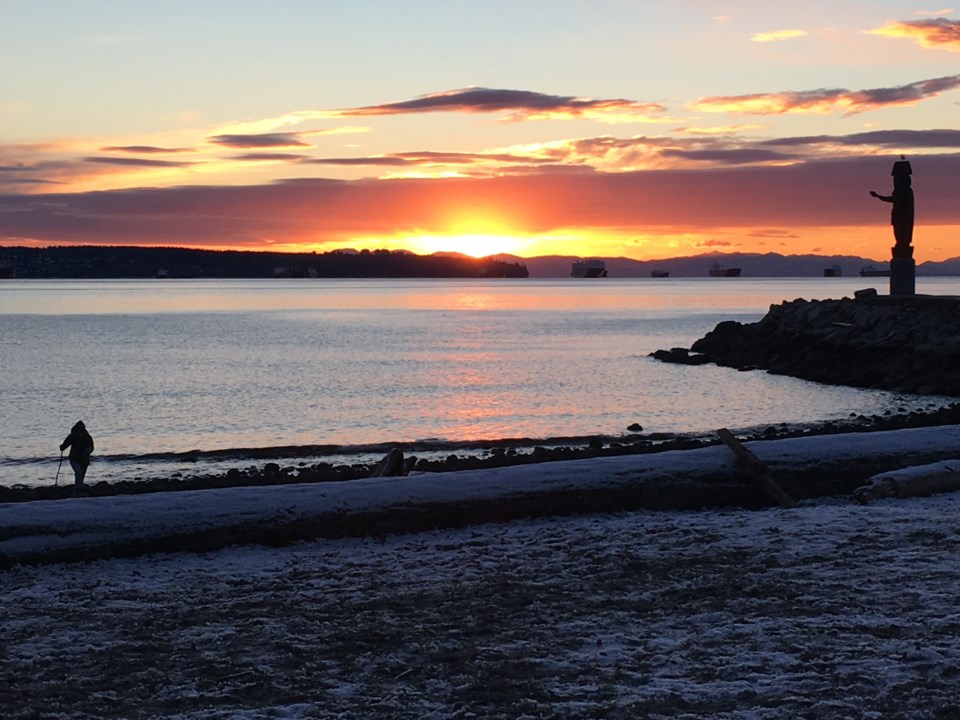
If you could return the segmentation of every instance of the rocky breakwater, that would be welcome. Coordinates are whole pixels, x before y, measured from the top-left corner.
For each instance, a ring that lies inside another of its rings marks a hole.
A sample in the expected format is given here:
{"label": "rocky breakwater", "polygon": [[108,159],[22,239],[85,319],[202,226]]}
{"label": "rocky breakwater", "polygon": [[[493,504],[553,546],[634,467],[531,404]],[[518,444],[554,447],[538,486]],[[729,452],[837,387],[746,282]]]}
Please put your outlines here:
{"label": "rocky breakwater", "polygon": [[713,363],[742,370],[763,369],[770,372],[829,384],[882,389],[903,393],[960,396],[960,298],[933,296],[890,297],[860,290],[853,299],[810,301],[799,299],[771,306],[766,316],[756,323],[722,322],[688,349],[659,350],[651,355],[661,361],[688,364]]}

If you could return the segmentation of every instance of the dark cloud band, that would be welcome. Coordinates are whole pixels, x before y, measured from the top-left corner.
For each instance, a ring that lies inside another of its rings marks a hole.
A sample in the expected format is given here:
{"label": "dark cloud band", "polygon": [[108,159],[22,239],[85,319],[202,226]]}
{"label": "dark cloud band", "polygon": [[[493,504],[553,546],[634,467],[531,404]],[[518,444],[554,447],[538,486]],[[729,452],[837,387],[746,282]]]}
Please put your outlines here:
{"label": "dark cloud band", "polygon": [[238,148],[297,147],[310,147],[309,143],[302,141],[297,133],[265,133],[261,134],[224,134],[211,137],[208,142],[225,147]]}
{"label": "dark cloud band", "polygon": [[525,119],[533,117],[562,116],[580,117],[589,114],[601,115],[606,113],[643,114],[662,112],[667,108],[658,103],[639,103],[624,99],[594,99],[553,95],[530,91],[483,88],[466,88],[430,94],[410,100],[342,110],[338,113],[344,116],[371,116],[442,112],[481,113],[508,112],[513,119]]}
{"label": "dark cloud band", "polygon": [[[882,224],[865,191],[888,177],[891,158],[871,156],[790,165],[703,170],[669,170],[619,173],[541,172],[477,179],[360,180],[356,181],[300,180],[256,186],[200,186],[36,195],[0,195],[0,240],[8,244],[23,237],[38,242],[122,244],[135,240],[145,244],[183,244],[186,237],[194,245],[209,247],[262,245],[266,237],[285,242],[344,242],[356,237],[431,231],[442,232],[451,215],[467,209],[475,214],[486,208],[512,220],[516,232],[539,233],[561,228],[682,227],[692,229],[731,226],[762,228]],[[924,180],[923,223],[960,226],[960,208],[955,199],[956,178],[960,176],[960,155],[950,154],[911,157],[916,178]]]}

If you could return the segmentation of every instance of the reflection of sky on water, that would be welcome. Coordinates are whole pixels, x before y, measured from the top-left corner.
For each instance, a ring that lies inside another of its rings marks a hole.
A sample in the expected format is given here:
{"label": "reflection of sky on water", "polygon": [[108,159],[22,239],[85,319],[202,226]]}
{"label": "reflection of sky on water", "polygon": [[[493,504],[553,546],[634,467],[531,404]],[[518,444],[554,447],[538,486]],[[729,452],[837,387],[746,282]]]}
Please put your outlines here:
{"label": "reflection of sky on water", "polygon": [[[888,280],[872,278],[793,279],[787,278],[743,278],[737,279],[685,278],[653,280],[648,278],[606,279],[601,280],[545,279],[499,280],[208,280],[8,281],[0,285],[0,307],[4,314],[99,314],[259,312],[273,311],[406,309],[411,310],[560,311],[649,312],[664,311],[666,316],[697,310],[730,313],[764,313],[770,304],[798,298],[817,299],[847,295],[860,288],[877,287],[882,294]],[[960,294],[960,281],[955,278],[918,278],[918,293]]]}
{"label": "reflection of sky on water", "polygon": [[[2,286],[0,391],[7,411],[0,415],[1,456],[10,459],[57,457],[57,446],[76,419],[84,419],[105,455],[293,445],[348,445],[439,438],[454,440],[620,434],[633,422],[651,432],[682,432],[847,418],[851,413],[876,414],[902,406],[923,407],[927,399],[905,399],[879,392],[822,386],[788,378],[708,366],[691,367],[662,364],[647,357],[654,349],[689,345],[723,319],[756,320],[780,298],[824,296],[843,287],[850,294],[860,283],[831,280],[713,282],[705,279],[686,281],[485,281],[224,281],[15,283]],[[17,482],[6,463],[0,466],[0,483]],[[960,286],[953,279],[939,284],[941,294]]]}

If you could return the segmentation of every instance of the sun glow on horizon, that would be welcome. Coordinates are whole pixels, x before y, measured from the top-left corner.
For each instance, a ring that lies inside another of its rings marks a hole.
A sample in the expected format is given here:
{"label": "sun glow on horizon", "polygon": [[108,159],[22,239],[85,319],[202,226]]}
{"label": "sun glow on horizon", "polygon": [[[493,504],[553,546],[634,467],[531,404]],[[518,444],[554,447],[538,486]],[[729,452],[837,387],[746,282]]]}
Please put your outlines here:
{"label": "sun glow on horizon", "polygon": [[519,254],[529,245],[523,238],[510,235],[488,234],[473,233],[473,234],[441,235],[425,235],[406,238],[404,243],[408,249],[419,254],[431,254],[439,252],[454,252],[478,258],[499,254]]}
{"label": "sun glow on horizon", "polygon": [[[526,258],[553,256],[619,258],[643,261],[653,261],[715,253],[742,253],[794,255],[850,255],[875,258],[886,257],[890,244],[885,223],[863,226],[812,226],[784,228],[768,228],[729,226],[711,228],[709,232],[698,232],[683,228],[663,228],[661,233],[647,232],[639,233],[620,228],[613,230],[601,228],[555,230],[543,233],[414,233],[406,235],[374,235],[343,239],[335,244],[294,242],[274,244],[268,247],[246,248],[298,252],[308,251],[325,252],[333,250],[410,252],[415,254],[456,253],[476,258],[502,254]],[[919,261],[941,261],[957,256],[952,240],[956,235],[956,225],[925,225],[918,229],[917,257]]]}

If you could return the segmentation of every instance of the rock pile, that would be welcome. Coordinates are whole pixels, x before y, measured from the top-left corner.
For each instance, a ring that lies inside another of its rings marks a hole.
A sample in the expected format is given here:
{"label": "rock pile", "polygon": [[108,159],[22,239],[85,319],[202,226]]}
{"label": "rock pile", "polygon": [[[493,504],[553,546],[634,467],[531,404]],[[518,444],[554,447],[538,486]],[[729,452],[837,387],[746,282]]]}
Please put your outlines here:
{"label": "rock pile", "polygon": [[903,393],[960,396],[960,298],[927,296],[898,297],[866,295],[853,299],[809,301],[799,299],[772,306],[766,316],[757,323],[722,322],[688,349],[657,350],[652,356],[663,361],[688,364],[714,363],[743,370],[756,369],[829,384],[882,389]]}

